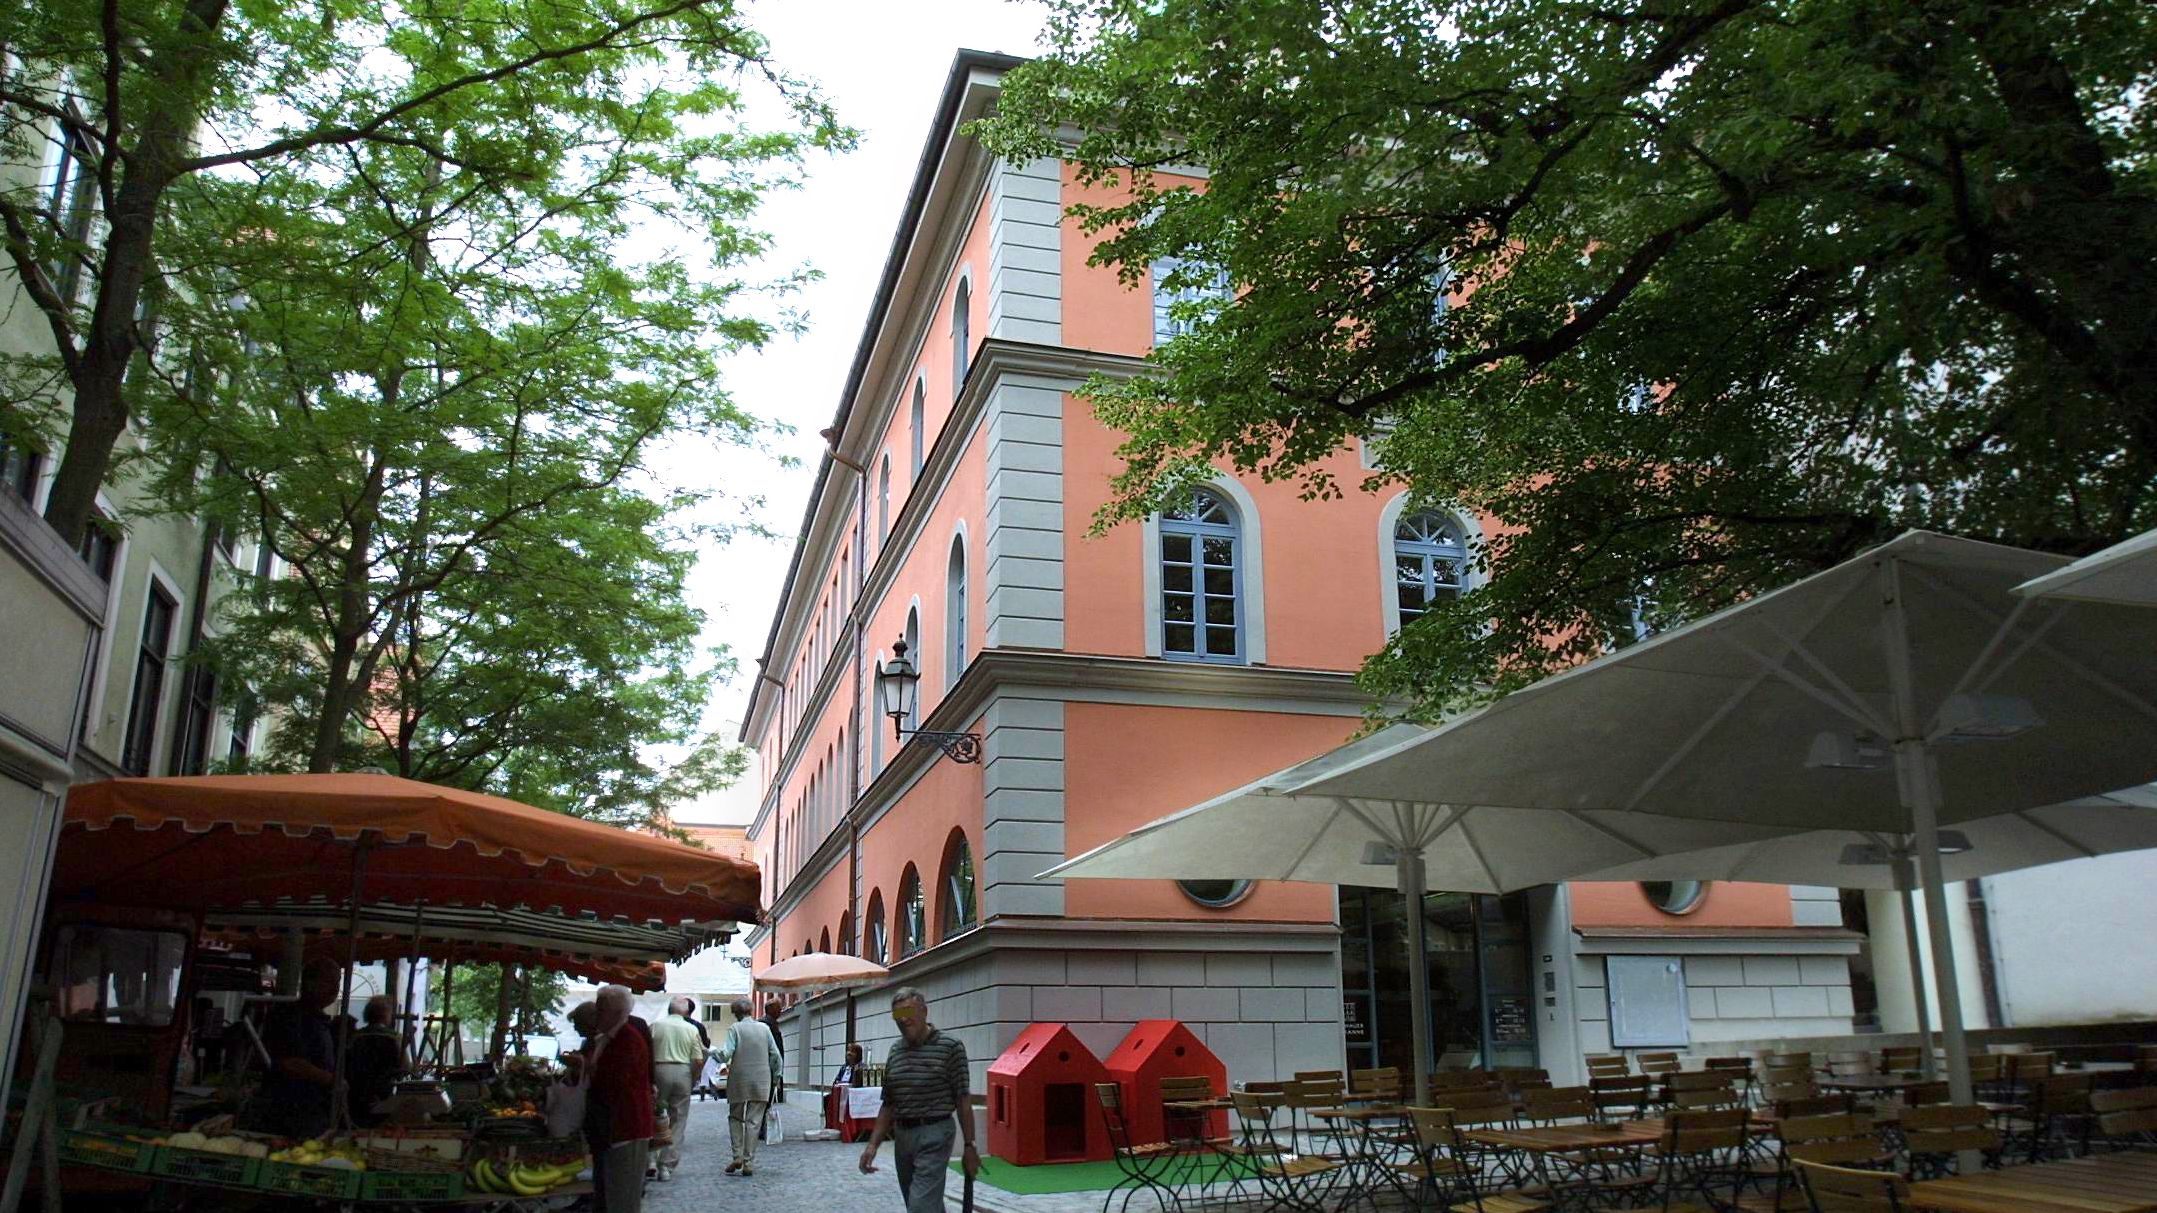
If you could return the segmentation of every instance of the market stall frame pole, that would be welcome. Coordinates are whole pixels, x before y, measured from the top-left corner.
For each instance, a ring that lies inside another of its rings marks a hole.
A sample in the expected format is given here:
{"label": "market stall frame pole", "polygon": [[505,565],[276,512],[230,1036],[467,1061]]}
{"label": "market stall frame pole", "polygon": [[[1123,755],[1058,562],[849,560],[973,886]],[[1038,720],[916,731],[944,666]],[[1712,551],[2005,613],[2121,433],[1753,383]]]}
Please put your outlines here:
{"label": "market stall frame pole", "polygon": [[353,971],[356,966],[366,861],[371,842],[363,831],[356,843],[353,864],[352,890],[337,1025],[337,1044],[333,1064],[331,1124],[333,1130],[352,1128],[347,1085],[346,1058],[351,1036],[349,1008]]}
{"label": "market stall frame pole", "polygon": [[424,900],[415,901],[414,923],[408,959],[408,973],[402,1007],[402,1024],[399,1031],[400,1049],[408,1064],[416,1064],[422,1051],[420,1020],[414,1008],[415,997],[420,966],[420,946],[424,921]]}

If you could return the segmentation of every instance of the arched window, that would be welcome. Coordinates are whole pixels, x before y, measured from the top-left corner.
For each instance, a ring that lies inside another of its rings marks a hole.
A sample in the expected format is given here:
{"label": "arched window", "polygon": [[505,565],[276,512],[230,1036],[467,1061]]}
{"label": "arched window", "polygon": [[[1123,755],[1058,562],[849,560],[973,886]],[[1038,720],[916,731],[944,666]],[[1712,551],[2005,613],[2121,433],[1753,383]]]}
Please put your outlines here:
{"label": "arched window", "polygon": [[887,963],[887,939],[885,913],[880,890],[872,890],[866,911],[864,937],[865,959],[878,964]]}
{"label": "arched window", "polygon": [[[920,645],[918,609],[910,608],[904,631],[904,637],[909,657],[917,671],[921,669],[922,659]],[[918,694],[913,695],[909,704],[905,726],[908,733],[918,729],[921,715],[920,698]]]}
{"label": "arched window", "polygon": [[820,933],[817,951],[828,954],[831,950],[831,936],[829,928],[825,928]]}
{"label": "arched window", "polygon": [[1393,535],[1396,598],[1400,624],[1404,627],[1441,603],[1460,596],[1468,558],[1468,549],[1463,527],[1455,518],[1436,511],[1417,511],[1400,518]]}
{"label": "arched window", "polygon": [[975,872],[969,846],[963,831],[954,829],[945,847],[939,883],[939,938],[947,940],[977,924],[978,918]]}
{"label": "arched window", "polygon": [[1208,489],[1197,489],[1183,505],[1164,511],[1160,521],[1162,649],[1164,657],[1235,664],[1244,660],[1242,589],[1241,534],[1236,515],[1222,495]]}
{"label": "arched window", "polygon": [[910,486],[918,480],[924,462],[925,440],[925,384],[918,377],[914,387],[910,411],[911,446]]}
{"label": "arched window", "polygon": [[965,540],[963,532],[953,538],[947,568],[944,657],[945,661],[945,685],[947,690],[959,680],[967,662],[968,597]]}
{"label": "arched window", "polygon": [[963,278],[957,286],[954,298],[952,320],[953,366],[953,389],[955,398],[962,391],[967,376],[970,341],[970,284]]}
{"label": "arched window", "polygon": [[878,551],[889,536],[891,484],[890,458],[888,452],[881,457],[878,480]]}
{"label": "arched window", "polygon": [[837,940],[839,952],[846,955],[857,955],[852,913],[842,912]]}
{"label": "arched window", "polygon": [[919,952],[926,946],[926,909],[918,870],[910,863],[904,871],[894,911],[896,919],[898,957],[903,959]]}

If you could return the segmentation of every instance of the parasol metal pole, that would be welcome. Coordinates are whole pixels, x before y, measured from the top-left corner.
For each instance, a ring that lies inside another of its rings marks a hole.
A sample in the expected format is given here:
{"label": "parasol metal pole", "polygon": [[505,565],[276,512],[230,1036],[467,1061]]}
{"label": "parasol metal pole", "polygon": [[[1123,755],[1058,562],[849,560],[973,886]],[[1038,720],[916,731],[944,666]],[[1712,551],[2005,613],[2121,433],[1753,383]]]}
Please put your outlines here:
{"label": "parasol metal pole", "polygon": [[[1950,1103],[1966,1107],[1974,1102],[1951,931],[1945,897],[1939,847],[1940,782],[1936,759],[1925,738],[1916,703],[1911,642],[1898,560],[1882,561],[1882,631],[1896,730],[1892,752],[1902,805],[1909,814],[1932,951],[1934,984],[1938,997],[1943,1041],[1946,1047]],[[1976,1174],[1982,1162],[1976,1150],[1961,1151],[1958,1163],[1962,1174]]]}
{"label": "parasol metal pole", "polygon": [[408,958],[409,965],[402,1010],[403,1023],[399,1026],[400,1050],[405,1053],[408,1062],[417,1062],[420,1051],[416,1038],[418,1019],[414,1007],[420,969],[420,944],[424,921],[424,901],[416,901],[415,906],[415,917]]}
{"label": "parasol metal pole", "polygon": [[1425,873],[1422,851],[1403,846],[1396,853],[1397,879],[1403,898],[1411,988],[1410,995],[1414,1072],[1413,1090],[1416,1107],[1429,1107],[1433,1058],[1430,1017],[1430,987],[1424,913],[1423,908]]}
{"label": "parasol metal pole", "polygon": [[353,880],[347,928],[347,948],[342,978],[337,1025],[337,1042],[333,1065],[331,1124],[334,1130],[353,1128],[350,1116],[346,1062],[350,1039],[349,1004],[359,936],[366,861],[369,848],[369,840],[364,831],[356,843],[353,864]]}
{"label": "parasol metal pole", "polygon": [[1904,936],[1917,1030],[1920,1039],[1922,1076],[1928,1080],[1936,1079],[1938,1067],[1935,1056],[1930,1021],[1930,1000],[1927,990],[1927,970],[1923,960],[1917,923],[1918,903],[1914,888],[1913,861],[1907,857],[1893,860],[1894,879],[1900,898]]}

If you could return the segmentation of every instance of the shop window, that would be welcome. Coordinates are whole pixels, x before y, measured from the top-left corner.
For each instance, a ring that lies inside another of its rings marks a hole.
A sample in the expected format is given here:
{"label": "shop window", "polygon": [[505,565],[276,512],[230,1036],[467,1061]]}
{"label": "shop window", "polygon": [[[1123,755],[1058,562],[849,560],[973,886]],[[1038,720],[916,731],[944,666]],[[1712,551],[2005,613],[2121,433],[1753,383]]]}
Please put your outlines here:
{"label": "shop window", "polygon": [[59,1014],[67,1021],[149,1027],[169,1026],[175,1013],[188,944],[182,933],[87,925],[62,926],[55,932],[50,968]]}

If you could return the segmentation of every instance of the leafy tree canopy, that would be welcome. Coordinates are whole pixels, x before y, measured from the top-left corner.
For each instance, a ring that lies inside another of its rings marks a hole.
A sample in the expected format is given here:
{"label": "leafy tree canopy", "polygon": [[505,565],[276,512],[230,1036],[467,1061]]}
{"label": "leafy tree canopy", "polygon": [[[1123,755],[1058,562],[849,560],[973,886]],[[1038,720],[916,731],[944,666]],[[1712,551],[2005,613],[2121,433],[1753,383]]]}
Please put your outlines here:
{"label": "leafy tree canopy", "polygon": [[1320,462],[1358,438],[1374,444],[1376,481],[1486,516],[1488,583],[1409,628],[1365,673],[1373,689],[1433,711],[1631,640],[1637,629],[1689,618],[1837,561],[1906,527],[1926,527],[2076,554],[2157,524],[2157,8],[2138,0],[1708,0],[1611,6],[1555,0],[1063,0],[1053,6],[1054,53],[1011,74],[985,137],[1006,154],[1066,156],[1088,181],[1127,184],[1128,203],[1078,208],[1101,262],[1135,276],[1163,256],[1227,275],[1237,289],[1156,354],[1159,376],[1093,386],[1099,414],[1130,436],[1107,523],[1146,511],[1209,462],[1299,481],[1317,498],[1344,491]]}

